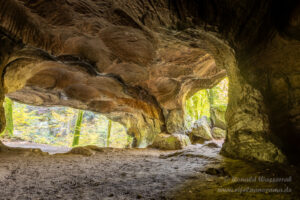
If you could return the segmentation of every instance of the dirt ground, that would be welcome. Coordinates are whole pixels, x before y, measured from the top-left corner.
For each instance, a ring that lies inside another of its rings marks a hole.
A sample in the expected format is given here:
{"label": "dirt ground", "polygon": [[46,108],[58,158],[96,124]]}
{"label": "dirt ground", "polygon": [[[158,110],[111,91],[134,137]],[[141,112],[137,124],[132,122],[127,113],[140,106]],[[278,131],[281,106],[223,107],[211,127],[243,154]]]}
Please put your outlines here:
{"label": "dirt ground", "polygon": [[[247,193],[216,191],[220,188],[231,187],[237,188],[245,183],[238,184],[228,180],[235,176],[258,176],[260,173],[267,176],[289,176],[280,171],[280,174],[273,174],[268,166],[259,166],[239,161],[225,159],[219,155],[220,146],[214,143],[210,143],[202,145],[193,145],[183,150],[177,151],[163,151],[152,149],[116,149],[108,148],[104,149],[91,147],[87,148],[80,148],[70,153],[50,155],[34,149],[21,150],[9,149],[0,154],[0,199],[68,199],[98,199],[102,200],[143,199],[153,199],[157,200],[164,199],[239,199],[297,199],[298,182],[293,179],[298,176],[296,171],[292,173],[293,181],[291,187],[292,191],[288,193]],[[288,187],[283,185],[264,183],[259,187]],[[246,187],[255,187],[258,183],[249,183]]]}
{"label": "dirt ground", "polygon": [[32,142],[26,141],[14,140],[16,141],[8,140],[6,141],[2,141],[3,143],[4,144],[10,147],[14,147],[31,148],[36,148],[40,149],[44,152],[48,152],[50,154],[63,153],[68,152],[71,148],[63,146],[55,146],[44,144],[39,144]]}

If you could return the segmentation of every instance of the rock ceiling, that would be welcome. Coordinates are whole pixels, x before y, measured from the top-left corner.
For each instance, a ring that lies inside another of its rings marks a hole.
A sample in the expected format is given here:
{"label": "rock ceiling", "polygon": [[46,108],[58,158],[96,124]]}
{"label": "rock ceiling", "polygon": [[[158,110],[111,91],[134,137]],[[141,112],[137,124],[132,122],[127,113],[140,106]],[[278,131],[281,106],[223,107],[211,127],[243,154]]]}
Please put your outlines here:
{"label": "rock ceiling", "polygon": [[[255,151],[248,153],[252,159],[284,161],[281,151],[293,151],[285,145],[290,141],[281,139],[285,136],[278,129],[286,129],[298,142],[300,137],[296,133],[299,127],[299,97],[298,93],[299,83],[295,69],[299,71],[299,5],[297,1],[285,2],[275,1],[221,1],[143,0],[8,0],[0,2],[0,30],[1,42],[0,55],[3,87],[0,91],[13,99],[24,103],[45,106],[60,105],[99,112],[125,125],[129,133],[136,138],[136,146],[147,146],[159,132],[175,133],[182,130],[183,103],[185,99],[200,89],[212,87],[228,74],[230,82],[228,121],[229,125],[227,141],[223,150],[229,154],[242,157],[246,154],[252,144],[256,145],[258,153],[262,151],[266,143],[271,153],[259,154]],[[290,101],[283,101],[281,97],[287,93]],[[245,143],[245,149],[241,149],[239,143]],[[285,108],[281,110],[276,105],[281,105]]]}

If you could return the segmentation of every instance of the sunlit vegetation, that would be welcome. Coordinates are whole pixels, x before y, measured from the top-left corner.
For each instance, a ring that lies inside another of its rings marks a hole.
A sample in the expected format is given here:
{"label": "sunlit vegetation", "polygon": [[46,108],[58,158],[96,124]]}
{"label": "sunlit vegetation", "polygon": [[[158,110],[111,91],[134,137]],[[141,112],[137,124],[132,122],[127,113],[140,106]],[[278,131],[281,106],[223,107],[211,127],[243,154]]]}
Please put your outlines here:
{"label": "sunlit vegetation", "polygon": [[81,110],[79,110],[77,116],[76,125],[75,123],[74,133],[72,146],[75,147],[73,146],[77,146],[79,145],[79,141],[80,135],[81,127],[83,116],[83,111]]}
{"label": "sunlit vegetation", "polygon": [[7,124],[6,129],[1,133],[1,137],[10,138],[16,138],[37,143],[61,146],[70,146],[97,145],[101,147],[105,147],[107,146],[120,148],[129,147],[132,141],[131,137],[127,135],[125,128],[121,124],[111,121],[103,115],[88,111],[83,111],[67,107],[44,107],[32,106],[13,102],[6,97],[4,108],[5,106]]}
{"label": "sunlit vegetation", "polygon": [[107,142],[106,146],[109,147],[110,141],[111,132],[112,122],[110,119],[108,123],[107,136]]}
{"label": "sunlit vegetation", "polygon": [[[4,104],[6,119],[6,128],[0,135],[0,137],[11,138],[16,138],[37,143],[72,147],[72,146],[95,145],[103,147],[129,147],[132,142],[132,138],[126,134],[125,128],[120,124],[112,121],[102,115],[88,111],[84,111],[65,107],[42,107],[26,105],[11,101],[9,98],[5,98]],[[196,121],[205,115],[209,120],[212,108],[225,111],[227,107],[228,97],[228,79],[226,78],[212,89],[201,90],[197,92],[186,101],[185,106],[185,121],[188,128]]]}
{"label": "sunlit vegetation", "polygon": [[186,100],[185,107],[185,119],[186,125],[189,129],[194,122],[198,120],[205,115],[209,120],[210,116],[210,112],[211,108],[215,108],[219,110],[221,110],[225,112],[227,108],[228,98],[228,78],[225,78],[217,85],[214,88],[210,89],[201,90],[197,92],[192,96]]}
{"label": "sunlit vegetation", "polygon": [[0,134],[1,136],[5,136],[9,138],[13,137],[13,131],[14,127],[13,122],[13,101],[8,98],[5,98],[4,107],[6,119],[6,126],[3,132]]}

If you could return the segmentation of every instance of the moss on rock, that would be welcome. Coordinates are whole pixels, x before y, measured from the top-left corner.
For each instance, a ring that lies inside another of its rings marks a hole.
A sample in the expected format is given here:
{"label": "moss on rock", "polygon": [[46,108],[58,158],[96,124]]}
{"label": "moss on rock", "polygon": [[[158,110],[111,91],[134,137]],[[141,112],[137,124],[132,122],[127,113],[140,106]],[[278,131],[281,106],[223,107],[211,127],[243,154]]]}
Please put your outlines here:
{"label": "moss on rock", "polygon": [[153,143],[150,147],[156,148],[164,150],[177,150],[182,149],[186,146],[190,145],[191,143],[189,137],[185,135],[181,134],[176,134],[170,135],[165,133],[161,133],[157,135]]}

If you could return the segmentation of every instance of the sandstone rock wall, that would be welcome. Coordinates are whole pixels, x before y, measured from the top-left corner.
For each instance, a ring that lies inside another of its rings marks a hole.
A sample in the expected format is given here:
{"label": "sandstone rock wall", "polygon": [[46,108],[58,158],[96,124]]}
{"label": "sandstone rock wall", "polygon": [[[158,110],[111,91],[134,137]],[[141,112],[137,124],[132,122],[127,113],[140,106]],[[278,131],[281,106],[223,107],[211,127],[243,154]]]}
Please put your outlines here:
{"label": "sandstone rock wall", "polygon": [[[122,123],[127,127],[128,133],[135,136],[135,146],[145,146],[151,143],[157,134],[165,131],[171,134],[182,130],[181,116],[183,102],[196,91],[216,85],[227,73],[229,78],[229,104],[226,116],[228,124],[228,133],[223,151],[226,155],[242,158],[282,162],[286,161],[285,154],[291,160],[298,161],[297,156],[300,152],[299,145],[299,65],[299,39],[299,1],[289,1],[255,0],[237,1],[227,0],[223,1],[199,0],[184,1],[178,0],[160,0],[156,1],[136,0],[104,0],[96,1],[75,0],[53,1],[6,0],[0,2],[0,37],[1,81],[0,100],[6,94],[15,100],[30,104],[50,106],[55,105],[63,105],[100,112],[114,120]],[[4,125],[3,108],[0,108],[0,126]]]}

